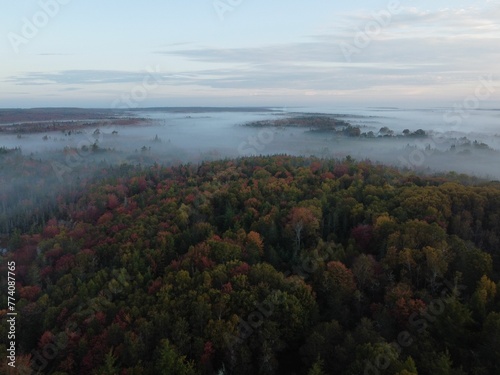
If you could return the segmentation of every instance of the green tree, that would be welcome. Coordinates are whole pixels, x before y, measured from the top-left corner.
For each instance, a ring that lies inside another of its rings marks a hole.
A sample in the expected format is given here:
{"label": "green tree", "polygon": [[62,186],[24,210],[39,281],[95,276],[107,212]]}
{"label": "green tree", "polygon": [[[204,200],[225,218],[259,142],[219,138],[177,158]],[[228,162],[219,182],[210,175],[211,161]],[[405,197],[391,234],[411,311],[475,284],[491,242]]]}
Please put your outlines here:
{"label": "green tree", "polygon": [[308,372],[307,375],[326,375],[326,374],[323,370],[324,363],[319,356],[318,358],[311,368]]}
{"label": "green tree", "polygon": [[155,370],[157,374],[166,375],[195,375],[196,373],[193,362],[187,361],[185,356],[179,355],[174,346],[170,342],[170,341],[166,339],[162,340],[160,346],[158,350],[157,359],[155,362]]}

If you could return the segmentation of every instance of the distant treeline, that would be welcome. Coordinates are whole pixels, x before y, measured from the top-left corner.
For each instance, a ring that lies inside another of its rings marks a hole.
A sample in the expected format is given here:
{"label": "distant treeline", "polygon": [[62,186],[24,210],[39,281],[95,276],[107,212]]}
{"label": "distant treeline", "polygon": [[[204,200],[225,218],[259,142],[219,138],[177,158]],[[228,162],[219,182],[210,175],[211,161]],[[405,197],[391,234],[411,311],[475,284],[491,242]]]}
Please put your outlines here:
{"label": "distant treeline", "polygon": [[294,116],[285,118],[254,121],[244,124],[244,126],[261,128],[265,127],[288,128],[305,128],[312,132],[325,132],[352,137],[391,137],[395,136],[410,137],[427,137],[426,131],[419,129],[412,132],[406,128],[402,133],[398,135],[392,130],[387,127],[381,127],[378,132],[370,131],[366,132],[362,132],[361,128],[343,120],[327,115],[314,115],[306,115]]}

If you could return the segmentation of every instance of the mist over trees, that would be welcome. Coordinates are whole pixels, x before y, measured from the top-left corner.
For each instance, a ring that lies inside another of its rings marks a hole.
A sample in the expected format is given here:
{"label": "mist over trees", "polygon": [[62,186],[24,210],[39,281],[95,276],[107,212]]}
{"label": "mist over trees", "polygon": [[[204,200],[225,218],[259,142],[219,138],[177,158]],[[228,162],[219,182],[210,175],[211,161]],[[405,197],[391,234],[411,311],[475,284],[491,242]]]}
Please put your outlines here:
{"label": "mist over trees", "polygon": [[[59,374],[399,374],[484,374],[498,372],[498,354],[495,349],[498,321],[500,184],[492,180],[459,173],[471,166],[481,177],[498,174],[496,138],[442,133],[418,127],[383,125],[378,118],[314,113],[285,113],[269,110],[155,109],[146,111],[98,112],[73,110],[42,113],[40,120],[21,121],[18,112],[9,114],[21,122],[0,125],[0,240],[2,283],[10,261],[16,264],[16,308],[18,312],[17,370]],[[0,334],[7,335],[8,324],[3,319]]]}
{"label": "mist over trees", "polygon": [[[419,129],[420,124],[413,122],[406,111],[399,112],[402,119],[379,116],[380,111],[359,115],[294,112],[262,108],[153,108],[145,110],[98,110],[70,108],[62,109],[0,110],[0,233],[7,235],[17,228],[26,230],[35,225],[43,225],[47,219],[47,213],[56,213],[55,202],[59,193],[72,191],[75,196],[84,189],[85,183],[101,178],[100,168],[119,168],[124,165],[140,168],[152,165],[175,165],[188,162],[196,163],[228,157],[281,154],[308,156],[313,155],[324,158],[343,158],[351,156],[358,160],[370,159],[420,173],[432,173],[453,171],[471,173],[483,178],[500,179],[497,164],[499,153],[498,135],[479,132],[458,134]],[[421,116],[428,116],[428,112],[420,111]],[[484,117],[486,124],[490,118]]]}

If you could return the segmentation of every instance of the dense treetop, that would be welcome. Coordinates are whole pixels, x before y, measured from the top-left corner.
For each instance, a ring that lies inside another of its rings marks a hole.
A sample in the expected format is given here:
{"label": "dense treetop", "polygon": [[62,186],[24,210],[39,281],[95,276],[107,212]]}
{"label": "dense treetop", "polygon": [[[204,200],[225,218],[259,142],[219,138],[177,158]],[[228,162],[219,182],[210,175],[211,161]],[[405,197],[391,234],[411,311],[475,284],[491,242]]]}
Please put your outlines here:
{"label": "dense treetop", "polygon": [[[1,278],[7,274],[7,261],[16,261],[19,371],[25,366],[49,374],[396,374],[400,375],[471,374],[500,374],[500,302],[498,297],[500,256],[500,187],[493,183],[463,183],[461,176],[422,177],[366,162],[326,160],[278,155],[165,167],[156,165],[145,169],[124,166],[104,168],[105,180],[86,185],[84,193],[72,186],[39,221],[44,224],[12,227],[8,251],[1,259]],[[3,318],[0,337],[6,337],[8,328]]]}

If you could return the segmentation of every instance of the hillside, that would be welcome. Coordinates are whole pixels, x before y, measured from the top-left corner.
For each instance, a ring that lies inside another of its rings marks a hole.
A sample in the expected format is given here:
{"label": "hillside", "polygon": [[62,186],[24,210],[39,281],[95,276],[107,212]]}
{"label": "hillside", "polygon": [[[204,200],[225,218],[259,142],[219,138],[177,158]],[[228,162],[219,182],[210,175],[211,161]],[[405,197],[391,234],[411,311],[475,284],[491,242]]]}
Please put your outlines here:
{"label": "hillside", "polygon": [[[500,185],[469,180],[463,176],[423,177],[366,162],[281,156],[244,158],[169,167],[129,168],[125,166],[105,169],[104,180],[86,184],[82,194],[71,184],[71,191],[57,196],[57,206],[37,213],[36,223],[11,231],[7,251],[1,258],[2,285],[7,285],[7,263],[16,263],[17,373],[26,373],[28,368],[44,374],[308,374],[384,374],[415,375],[500,373],[500,300],[496,293],[500,274]],[[2,319],[0,337],[7,337],[7,319]],[[2,295],[2,306],[7,306],[7,295]],[[5,353],[8,347],[2,342],[0,349]]]}

